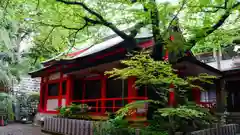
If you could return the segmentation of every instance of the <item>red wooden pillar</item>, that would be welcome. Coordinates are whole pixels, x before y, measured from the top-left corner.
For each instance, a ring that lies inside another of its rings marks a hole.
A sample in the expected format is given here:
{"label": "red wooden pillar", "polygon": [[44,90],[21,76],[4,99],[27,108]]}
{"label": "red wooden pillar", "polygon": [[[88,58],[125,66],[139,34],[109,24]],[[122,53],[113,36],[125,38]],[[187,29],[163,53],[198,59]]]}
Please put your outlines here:
{"label": "red wooden pillar", "polygon": [[58,102],[58,107],[61,107],[62,105],[62,88],[63,78],[63,74],[64,73],[60,72],[60,76],[59,89]]}
{"label": "red wooden pillar", "polygon": [[43,104],[44,103],[43,98],[45,95],[43,95],[44,91],[43,93],[44,89],[44,77],[41,77],[40,88],[40,95],[39,106],[39,110],[37,111],[42,112],[42,110],[44,110],[42,103]]}
{"label": "red wooden pillar", "polygon": [[169,57],[168,50],[166,50],[164,58],[164,60],[168,60]]}
{"label": "red wooden pillar", "polygon": [[174,85],[172,84],[170,84],[169,91],[169,106],[173,106],[175,102],[175,96],[174,89]]}
{"label": "red wooden pillar", "polygon": [[44,97],[45,95],[44,102],[44,111],[47,111],[47,106],[48,92],[48,84],[49,76],[46,76],[45,79],[45,86],[44,84],[45,90],[45,94]]}
{"label": "red wooden pillar", "polygon": [[131,98],[129,99],[128,99],[128,103],[133,102],[133,99],[130,99],[136,97],[137,96],[137,92],[135,86],[135,82],[136,78],[134,77],[129,77],[128,80],[128,98]]}
{"label": "red wooden pillar", "polygon": [[67,106],[71,104],[72,97],[72,93],[73,87],[72,86],[73,82],[72,84],[72,78],[69,76],[68,75],[67,80],[66,84],[67,82],[66,87],[66,106]]}
{"label": "red wooden pillar", "polygon": [[107,77],[103,75],[101,75],[101,113],[105,113],[106,109],[105,106],[106,108],[106,99],[105,101],[106,97],[106,85]]}
{"label": "red wooden pillar", "polygon": [[200,104],[201,96],[201,92],[199,88],[193,88],[192,90],[194,99],[197,104]]}

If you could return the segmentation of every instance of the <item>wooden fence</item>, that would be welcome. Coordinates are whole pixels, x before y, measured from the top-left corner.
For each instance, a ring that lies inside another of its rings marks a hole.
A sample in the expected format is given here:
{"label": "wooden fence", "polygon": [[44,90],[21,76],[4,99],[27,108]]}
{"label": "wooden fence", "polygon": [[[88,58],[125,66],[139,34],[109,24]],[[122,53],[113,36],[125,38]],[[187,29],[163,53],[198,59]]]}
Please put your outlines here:
{"label": "wooden fence", "polygon": [[211,128],[197,131],[192,132],[191,135],[236,135],[236,134],[238,130],[238,124],[229,124],[227,125],[219,126],[215,128]]}
{"label": "wooden fence", "polygon": [[[42,127],[42,131],[46,133],[62,135],[128,135],[129,133],[123,130],[119,132],[115,132],[111,134],[105,132],[103,127],[108,127],[106,126],[110,125],[105,122],[88,121],[84,120],[79,120],[71,119],[59,118],[49,117],[44,119],[44,126]],[[190,135],[235,135],[238,130],[238,125],[236,124],[227,124],[229,125],[218,126],[215,128],[211,128],[203,130],[195,131],[188,134]],[[141,133],[140,130],[136,130],[132,132],[131,131],[131,135],[146,135],[149,133]],[[181,135],[181,133],[177,133],[177,135]]]}

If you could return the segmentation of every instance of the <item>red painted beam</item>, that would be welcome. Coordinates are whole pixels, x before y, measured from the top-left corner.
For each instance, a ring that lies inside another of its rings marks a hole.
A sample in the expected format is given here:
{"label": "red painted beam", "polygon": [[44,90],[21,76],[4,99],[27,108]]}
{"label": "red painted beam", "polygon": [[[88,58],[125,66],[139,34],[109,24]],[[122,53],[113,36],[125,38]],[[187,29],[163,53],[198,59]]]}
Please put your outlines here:
{"label": "red painted beam", "polygon": [[44,111],[47,111],[47,106],[48,92],[48,86],[49,76],[47,76],[46,79],[45,86],[44,84],[45,90],[45,96],[44,101],[45,99],[44,104],[45,104],[44,107]]}
{"label": "red painted beam", "polygon": [[67,106],[70,105],[71,99],[71,91],[73,90],[72,87],[72,78],[69,76],[67,79],[67,80],[66,84],[67,82],[66,87],[66,104]]}
{"label": "red painted beam", "polygon": [[113,55],[119,53],[123,52],[127,49],[123,48],[120,48],[120,49],[107,53],[103,55],[97,56],[94,58],[88,59],[89,62],[93,62],[97,60],[105,58],[105,57]]}
{"label": "red painted beam", "polygon": [[170,84],[169,90],[170,88],[169,93],[169,106],[174,106],[175,102],[175,96],[174,89],[174,85],[172,84]]}
{"label": "red painted beam", "polygon": [[194,99],[197,104],[200,104],[201,96],[201,92],[199,88],[193,88],[192,90]]}
{"label": "red painted beam", "polygon": [[51,80],[48,81],[48,84],[56,83],[60,83],[61,79],[63,83],[63,81],[67,81],[67,77],[60,79],[59,77],[59,79]]}
{"label": "red painted beam", "polygon": [[80,54],[89,49],[90,48],[86,48],[72,53],[67,54],[67,56],[72,57],[76,56]]}
{"label": "red painted beam", "polygon": [[96,75],[98,76],[95,76],[84,78],[84,80],[101,80],[101,75]]}
{"label": "red painted beam", "polygon": [[130,98],[135,97],[137,96],[137,92],[135,86],[135,82],[136,78],[134,77],[129,77],[128,80],[128,96],[130,99],[129,98],[128,103],[132,102],[133,100]]}
{"label": "red painted beam", "polygon": [[40,95],[39,106],[40,104],[39,109],[40,112],[45,109],[42,107],[45,106],[41,104],[44,104],[43,97],[46,95],[43,95],[44,91],[43,93],[44,89],[43,86],[44,88],[44,77],[41,77],[40,88]]}
{"label": "red painted beam", "polygon": [[149,40],[138,44],[138,46],[142,47],[143,48],[148,48],[154,45],[154,41],[153,40]]}

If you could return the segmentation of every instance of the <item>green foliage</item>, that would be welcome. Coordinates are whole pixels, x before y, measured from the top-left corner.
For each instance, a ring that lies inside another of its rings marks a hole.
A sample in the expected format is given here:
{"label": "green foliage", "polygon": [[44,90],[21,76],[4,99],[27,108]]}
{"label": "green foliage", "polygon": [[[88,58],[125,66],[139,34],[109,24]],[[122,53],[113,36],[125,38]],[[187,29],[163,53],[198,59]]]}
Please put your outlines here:
{"label": "green foliage", "polygon": [[[159,95],[159,100],[154,100],[138,101],[131,103],[120,109],[116,113],[116,117],[110,121],[117,123],[116,125],[121,125],[128,126],[125,124],[121,124],[125,122],[124,121],[125,116],[130,116],[133,110],[144,104],[156,104],[157,110],[154,114],[154,119],[150,125],[147,129],[153,131],[157,131],[161,132],[170,129],[175,132],[178,131],[186,132],[202,128],[212,123],[216,120],[209,112],[209,111],[196,105],[196,103],[190,105],[188,102],[187,92],[192,90],[192,88],[200,88],[201,90],[205,90],[197,84],[202,83],[207,83],[212,84],[212,81],[217,77],[206,74],[201,74],[195,77],[191,76],[184,78],[180,78],[176,73],[177,70],[173,69],[171,64],[166,61],[154,61],[150,56],[148,52],[140,52],[133,55],[128,59],[120,62],[126,66],[122,69],[114,69],[111,71],[104,72],[108,75],[117,79],[125,79],[132,76],[136,77],[136,86],[153,86],[155,93]],[[174,90],[176,102],[179,103],[173,108],[169,108],[167,105],[168,100],[169,86],[174,83]],[[163,108],[159,108],[158,104],[163,106]]]}
{"label": "green foliage", "polygon": [[15,20],[14,21],[11,15],[10,16],[12,10],[5,9],[8,7],[2,6],[6,3],[2,2],[4,3],[0,7],[0,30],[1,28],[0,37],[0,46],[1,44],[0,51],[1,51],[0,58],[0,77],[0,81],[4,82],[2,84],[1,82],[1,87],[6,87],[7,91],[10,84],[8,83],[12,83],[12,80],[16,80],[19,81],[20,79],[20,75],[25,74],[27,73],[30,65],[27,63],[29,62],[24,59],[22,59],[23,55],[22,49],[26,44],[32,32],[32,29],[24,24],[23,22],[19,22]]}
{"label": "green foliage", "polygon": [[197,110],[190,109],[185,106],[181,106],[177,108],[163,108],[158,110],[159,113],[161,113],[161,116],[166,117],[172,117],[177,116],[181,118],[186,118],[184,119],[190,120],[196,117],[199,118],[201,118],[204,114],[201,112],[195,111]]}
{"label": "green foliage", "polygon": [[118,69],[114,68],[112,71],[108,71],[104,73],[111,76],[109,77],[114,77],[117,79],[125,79],[129,77],[133,76],[137,78],[136,82],[136,86],[138,87],[143,86],[152,86],[156,94],[158,94],[160,99],[159,100],[163,104],[167,104],[167,98],[166,98],[169,91],[169,85],[174,84],[175,89],[175,93],[179,96],[183,98],[187,98],[183,95],[188,91],[193,89],[191,88],[199,88],[203,90],[203,88],[197,85],[195,85],[195,82],[208,83],[212,83],[213,79],[217,78],[216,77],[205,74],[200,74],[200,75],[196,77],[192,77],[190,76],[184,79],[185,78],[180,78],[176,73],[177,70],[173,69],[171,64],[169,62],[165,61],[154,61],[150,56],[148,52],[141,52],[134,55],[133,55],[127,60],[123,60],[120,62],[126,66],[126,67],[122,69]]}
{"label": "green foliage", "polygon": [[[90,2],[87,0],[77,1],[83,3],[83,4],[66,4],[61,0],[55,1],[57,0],[2,0],[1,4],[4,9],[10,13],[6,15],[15,20],[29,24],[36,29],[37,33],[34,37],[34,41],[40,50],[45,50],[49,56],[43,57],[44,53],[41,54],[40,60],[45,59],[56,53],[58,53],[69,46],[68,39],[71,43],[70,48],[78,43],[93,37],[102,39],[101,38],[112,33],[110,29],[119,35],[122,35],[118,31],[132,26],[138,22],[143,22],[144,26],[151,24],[151,17],[150,12],[154,9],[155,3],[148,1],[137,0],[135,4],[128,0],[95,0]],[[208,51],[219,46],[219,45],[228,43],[234,36],[238,35],[239,31],[238,23],[239,17],[238,11],[239,9],[239,2],[236,0],[227,0],[229,1],[218,0],[209,2],[208,0],[179,0],[177,4],[169,2],[160,2],[156,4],[159,15],[160,26],[161,33],[158,34],[165,39],[166,44],[173,44],[168,42],[169,35],[168,31],[170,26],[174,26],[176,24],[173,20],[179,19],[179,25],[184,35],[176,38],[184,38],[183,42],[174,43],[171,47],[176,48],[172,50],[182,49],[190,44],[191,47],[196,44],[193,50],[196,53]],[[55,53],[47,48],[53,48],[57,50]],[[84,4],[90,9],[90,11],[83,7]],[[32,55],[39,56],[36,52]],[[143,7],[148,10],[143,11]],[[88,21],[86,22],[86,17]]]}
{"label": "green foliage", "polygon": [[2,113],[6,113],[8,117],[8,120],[14,120],[14,114],[12,106],[13,102],[13,100],[11,96],[6,93],[2,92],[0,92],[0,110],[2,111],[6,111]]}
{"label": "green foliage", "polygon": [[71,106],[61,107],[56,109],[59,111],[59,112],[58,116],[61,117],[67,118],[80,119],[84,119],[89,120],[90,118],[87,113],[89,109],[89,106],[86,104],[78,104],[80,105],[73,104],[69,105]]}
{"label": "green foliage", "polygon": [[174,132],[189,132],[202,129],[207,128],[212,124],[216,122],[217,122],[217,118],[211,114],[210,114],[208,109],[199,106],[194,103],[186,103],[188,104],[177,106],[179,107],[174,108],[170,108],[168,107],[164,108],[160,108],[156,111],[154,115],[154,119],[150,122],[149,120],[150,124],[147,128],[148,130],[155,131],[166,131],[166,130]]}
{"label": "green foliage", "polygon": [[[201,33],[205,34],[204,32],[209,29],[221,19],[224,14],[229,15],[225,21],[221,20],[222,25],[212,33],[206,37],[199,39],[195,47],[192,48],[192,50],[195,54],[199,53],[210,52],[215,48],[219,48],[219,46],[227,45],[227,44],[231,43],[232,39],[239,35],[239,24],[237,23],[239,19],[239,15],[237,10],[239,10],[239,6],[237,6],[236,7],[232,9],[233,5],[240,3],[236,0],[225,1],[224,0],[216,1],[212,1],[210,4],[208,0],[191,1],[191,0],[187,2],[187,8],[183,11],[184,13],[182,20],[182,25],[186,33],[189,34],[189,38],[193,36],[197,36],[198,34],[196,33]],[[230,13],[228,14],[225,12],[229,12],[230,10]],[[219,8],[216,6],[219,5]]]}
{"label": "green foliage", "polygon": [[111,71],[104,72],[109,75],[111,76],[109,77],[116,77],[119,79],[125,79],[131,76],[133,76],[137,77],[136,84],[138,86],[140,86],[148,84],[148,85],[167,84],[169,85],[173,83],[177,86],[187,85],[189,83],[183,79],[178,77],[177,74],[175,74],[171,64],[166,61],[155,61],[151,58],[149,53],[147,52],[142,52],[139,54],[134,55],[128,60],[123,60],[120,62],[128,67],[121,69],[117,69],[115,68]]}
{"label": "green foliage", "polygon": [[[29,58],[30,68],[32,70],[40,67],[39,63],[54,56],[55,56],[65,50],[69,50],[78,49],[78,46],[89,41],[101,41],[103,37],[113,34],[113,32],[119,35],[127,35],[120,30],[128,28],[139,22],[143,22],[143,27],[149,28],[148,25],[152,22],[150,12],[154,10],[154,6],[156,6],[159,13],[160,32],[158,36],[163,38],[165,46],[168,50],[176,51],[183,50],[190,48],[196,44],[196,46],[192,49],[194,53],[207,52],[211,51],[214,48],[225,45],[231,42],[233,38],[239,35],[239,16],[238,12],[239,8],[239,2],[236,0],[227,0],[229,1],[218,0],[209,2],[208,0],[179,0],[177,4],[169,2],[160,2],[156,4],[152,2],[148,1],[137,0],[135,4],[128,0],[95,0],[90,2],[86,0],[77,1],[83,3],[91,10],[90,12],[80,4],[67,4],[62,1],[58,0],[2,0],[1,5],[0,14],[2,18],[0,25],[11,29],[12,27],[9,22],[5,21],[7,19],[11,21],[14,20],[15,26],[17,25],[21,27],[24,32],[33,32],[33,40],[34,46],[24,54]],[[1,28],[1,34],[3,38],[2,42],[6,44],[11,44],[11,39],[8,38],[9,33],[17,35],[17,28],[9,31]],[[169,32],[169,28],[173,26],[179,26],[182,32]],[[174,35],[174,41],[169,41],[169,35]],[[143,11],[143,7],[148,10]],[[140,31],[138,27],[136,31]]]}
{"label": "green foliage", "polygon": [[32,92],[34,93],[28,93],[30,94],[27,99],[29,101],[39,101],[40,99],[40,94],[36,92]]}
{"label": "green foliage", "polygon": [[136,112],[134,111],[138,108],[142,108],[144,104],[147,104],[152,103],[160,105],[160,104],[163,105],[164,103],[160,101],[152,100],[137,100],[139,101],[135,101],[130,103],[119,109],[116,113],[116,115],[114,119],[118,119],[121,120],[125,118],[127,116],[131,116]]}
{"label": "green foliage", "polygon": [[[111,119],[105,122],[100,126],[96,124],[94,126],[94,134],[99,135],[102,133],[111,134],[111,135],[115,134],[119,134],[132,135],[136,134],[136,132],[139,132],[140,134],[147,135],[167,135],[169,134],[165,131],[161,131],[151,130],[150,128],[142,127],[141,129],[137,128],[138,129],[131,127],[131,126],[127,120],[116,118],[112,119]],[[98,130],[98,128],[99,126],[101,131]]]}
{"label": "green foliage", "polygon": [[201,108],[200,106],[193,104],[195,105],[183,105],[176,108],[164,108],[158,109],[157,113],[154,115],[160,115],[167,118],[171,129],[174,131],[188,132],[205,128],[217,121],[217,119],[212,115],[208,112],[210,111],[205,108]]}

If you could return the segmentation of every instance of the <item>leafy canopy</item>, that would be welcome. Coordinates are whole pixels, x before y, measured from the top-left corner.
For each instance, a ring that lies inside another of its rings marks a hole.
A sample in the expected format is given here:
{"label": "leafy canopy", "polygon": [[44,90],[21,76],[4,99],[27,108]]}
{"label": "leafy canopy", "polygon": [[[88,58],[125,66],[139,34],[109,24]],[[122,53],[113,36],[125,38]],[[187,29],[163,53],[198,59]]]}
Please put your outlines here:
{"label": "leafy canopy", "polygon": [[[2,0],[1,5],[11,11],[11,15],[14,19],[22,21],[25,20],[36,28],[36,34],[34,37],[34,41],[36,41],[39,48],[56,48],[58,52],[64,48],[74,48],[75,44],[79,44],[91,38],[99,40],[103,37],[112,33],[115,33],[125,39],[133,37],[136,35],[133,31],[132,35],[121,30],[139,23],[142,25],[136,26],[137,30],[152,23],[151,14],[155,9],[154,6],[156,6],[158,10],[160,33],[158,33],[163,40],[167,42],[169,35],[168,31],[170,27],[176,25],[175,20],[178,20],[178,24],[182,32],[184,39],[178,49],[183,49],[184,47],[189,50],[192,46],[197,45],[192,49],[196,53],[208,51],[221,45],[230,42],[233,37],[238,36],[239,30],[238,24],[239,15],[238,11],[240,2],[236,0],[215,0],[210,2],[209,0],[180,0],[178,4],[174,3],[157,1],[156,3],[145,0],[135,0],[135,4],[132,0],[95,0],[91,1],[87,0],[79,0],[77,1],[65,0]],[[169,47],[176,47],[175,43]]]}

